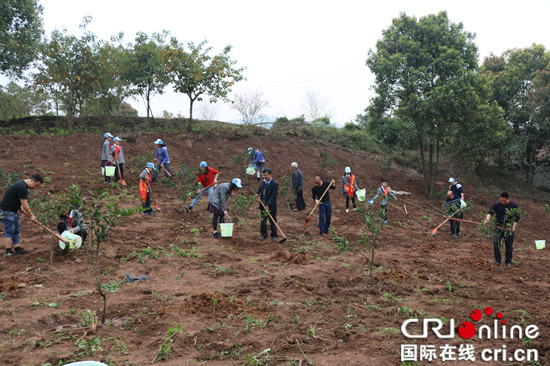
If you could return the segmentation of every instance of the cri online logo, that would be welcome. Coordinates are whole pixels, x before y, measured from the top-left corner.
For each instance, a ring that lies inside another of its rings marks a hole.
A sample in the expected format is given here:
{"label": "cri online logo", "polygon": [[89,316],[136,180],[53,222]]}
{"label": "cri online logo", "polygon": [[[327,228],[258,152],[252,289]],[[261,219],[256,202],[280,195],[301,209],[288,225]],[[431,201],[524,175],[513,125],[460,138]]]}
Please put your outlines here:
{"label": "cri online logo", "polygon": [[[525,336],[531,339],[536,339],[539,335],[539,328],[535,325],[527,325],[524,330],[520,325],[515,325],[507,329],[507,321],[503,319],[503,313],[497,312],[494,319],[492,328],[487,325],[482,325],[477,330],[479,339],[509,339],[517,338],[521,339]],[[401,327],[401,333],[408,338],[419,339],[428,337],[428,331],[431,330],[438,338],[447,339],[455,337],[455,323],[454,319],[449,319],[449,334],[441,334],[440,330],[443,328],[443,323],[440,319],[434,318],[427,318],[423,320],[422,334],[411,334],[407,329],[408,325],[412,323],[418,323],[419,319],[409,319],[404,322]],[[464,321],[458,327],[459,336],[465,339],[471,339],[476,333],[476,325],[469,321]],[[473,310],[470,314],[471,321],[478,322],[483,318],[483,313],[488,316],[494,315],[494,310],[490,307],[486,307],[482,313],[480,310]]]}

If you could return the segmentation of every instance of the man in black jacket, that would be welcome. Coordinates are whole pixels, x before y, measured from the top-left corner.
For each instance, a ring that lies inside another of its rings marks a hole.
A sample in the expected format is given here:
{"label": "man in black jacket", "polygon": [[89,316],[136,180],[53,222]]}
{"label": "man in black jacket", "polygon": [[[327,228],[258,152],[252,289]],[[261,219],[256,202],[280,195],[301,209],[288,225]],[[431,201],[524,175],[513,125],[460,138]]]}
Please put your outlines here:
{"label": "man in black jacket", "polygon": [[294,161],[291,166],[293,172],[292,175],[292,189],[295,193],[296,201],[296,206],[298,211],[302,211],[306,208],[306,204],[303,197],[304,181],[303,175],[302,171],[298,168],[298,164]]}
{"label": "man in black jacket", "polygon": [[277,229],[274,222],[275,221],[276,223],[277,203],[278,183],[272,178],[272,169],[267,168],[263,170],[263,179],[256,193],[257,197],[261,200],[268,210],[266,211],[260,202],[259,206],[261,213],[261,220],[260,231],[261,235],[259,240],[265,240],[267,237],[267,220],[269,217],[268,213],[272,215],[273,220],[270,219],[271,233],[272,242],[277,240]]}

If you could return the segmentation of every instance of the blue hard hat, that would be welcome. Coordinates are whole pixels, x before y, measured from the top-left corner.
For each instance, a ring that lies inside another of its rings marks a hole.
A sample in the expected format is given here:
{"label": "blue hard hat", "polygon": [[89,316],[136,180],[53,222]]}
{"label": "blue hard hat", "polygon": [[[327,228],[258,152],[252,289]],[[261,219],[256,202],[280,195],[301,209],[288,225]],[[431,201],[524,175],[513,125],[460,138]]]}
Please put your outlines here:
{"label": "blue hard hat", "polygon": [[117,142],[115,141],[121,141],[123,140],[118,137],[114,137],[113,140],[113,141]]}
{"label": "blue hard hat", "polygon": [[208,166],[206,161],[201,161],[200,166],[201,167],[207,167]]}
{"label": "blue hard hat", "polygon": [[249,147],[248,150],[248,152],[252,152],[254,149],[251,147]]}
{"label": "blue hard hat", "polygon": [[147,168],[153,168],[155,171],[156,169],[153,163],[152,162],[148,162],[146,165]]}
{"label": "blue hard hat", "polygon": [[448,182],[451,183],[455,181],[456,180],[452,177],[450,178],[449,178]]}
{"label": "blue hard hat", "polygon": [[114,136],[112,135],[108,132],[104,134],[104,138],[111,138]]}
{"label": "blue hard hat", "polygon": [[161,139],[157,139],[158,140],[154,141],[154,144],[160,145],[164,145],[163,141]]}
{"label": "blue hard hat", "polygon": [[241,180],[239,178],[235,178],[232,180],[232,184],[233,182],[238,188],[242,188]]}

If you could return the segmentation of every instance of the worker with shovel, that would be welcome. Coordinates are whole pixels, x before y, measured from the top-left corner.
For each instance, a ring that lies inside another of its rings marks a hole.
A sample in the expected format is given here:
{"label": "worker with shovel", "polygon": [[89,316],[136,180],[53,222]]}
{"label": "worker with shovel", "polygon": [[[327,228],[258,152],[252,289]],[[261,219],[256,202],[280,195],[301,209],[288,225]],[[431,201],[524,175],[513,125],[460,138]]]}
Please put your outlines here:
{"label": "worker with shovel", "polygon": [[397,197],[393,194],[388,186],[388,183],[386,179],[381,179],[381,186],[378,188],[377,193],[373,199],[375,202],[380,197],[379,205],[379,209],[382,210],[382,215],[384,222],[384,224],[388,224],[387,217],[387,212],[388,196],[392,197],[393,199],[397,200]]}
{"label": "worker with shovel", "polygon": [[277,241],[277,229],[276,224],[277,204],[277,197],[279,185],[272,177],[272,170],[268,168],[263,170],[263,179],[255,194],[260,201],[259,207],[261,214],[260,235],[259,240],[263,240],[267,239],[267,221],[269,218],[271,230],[271,241]]}
{"label": "worker with shovel", "polygon": [[194,206],[198,203],[199,199],[203,196],[206,191],[208,198],[213,191],[218,181],[217,180],[219,173],[216,169],[209,167],[206,161],[202,161],[199,166],[199,171],[197,175],[197,179],[199,187],[197,191],[197,195],[190,205],[190,207],[186,208],[188,212],[191,212]]}
{"label": "worker with shovel", "polygon": [[151,175],[152,171],[156,170],[154,165],[152,162],[148,162],[145,169],[141,173],[139,177],[140,179],[139,189],[142,203],[142,207],[144,208],[143,214],[147,215],[151,215],[155,213],[151,207],[151,201],[150,184],[152,180]]}
{"label": "worker with shovel", "polygon": [[502,192],[499,201],[493,204],[486,217],[483,223],[487,224],[490,222],[492,215],[495,215],[496,221],[496,226],[494,230],[493,241],[494,253],[495,259],[493,263],[500,264],[501,260],[500,244],[504,241],[505,249],[505,262],[506,266],[511,266],[512,262],[513,244],[514,236],[520,217],[518,204],[510,200],[510,195],[506,192]]}
{"label": "worker with shovel", "polygon": [[[460,204],[461,198],[453,193],[453,192],[449,190],[444,204],[445,208],[445,212],[447,216],[451,216],[451,218],[455,218],[462,219],[461,205]],[[448,220],[450,221],[451,233],[453,237],[463,237],[460,233],[460,221],[452,220]]]}
{"label": "worker with shovel", "polygon": [[115,182],[121,181],[122,185],[126,185],[124,178],[124,169],[125,159],[122,147],[119,142],[123,141],[118,137],[113,137],[113,144],[111,150],[112,156],[115,163]]}
{"label": "worker with shovel", "polygon": [[242,188],[241,179],[235,178],[230,182],[221,184],[217,186],[209,197],[210,202],[206,210],[213,214],[213,219],[212,223],[213,227],[213,237],[217,239],[220,235],[217,230],[218,226],[218,222],[220,223],[224,223],[224,219],[227,214],[228,217],[227,205],[227,201],[233,192],[238,190],[238,189]]}
{"label": "worker with shovel", "polygon": [[158,139],[153,142],[156,146],[156,150],[155,154],[154,159],[158,164],[156,171],[152,174],[151,182],[155,181],[160,171],[164,169],[165,177],[170,179],[172,175],[169,170],[170,160],[166,145],[164,143],[162,139]]}
{"label": "worker with shovel", "polygon": [[314,181],[314,185],[312,189],[312,197],[316,204],[319,208],[319,225],[320,235],[328,234],[331,221],[332,213],[332,208],[329,194],[328,189],[336,189],[336,184],[334,178],[330,181],[323,181],[320,176],[316,176]]}
{"label": "worker with shovel", "polygon": [[39,187],[43,183],[43,179],[40,175],[36,174],[27,179],[17,181],[7,189],[0,204],[0,219],[4,228],[4,242],[6,250],[3,257],[14,257],[29,253],[29,252],[20,246],[19,225],[19,218],[18,211],[20,210],[28,215],[32,222],[38,222],[35,216],[29,207],[27,198],[29,189],[33,190]]}

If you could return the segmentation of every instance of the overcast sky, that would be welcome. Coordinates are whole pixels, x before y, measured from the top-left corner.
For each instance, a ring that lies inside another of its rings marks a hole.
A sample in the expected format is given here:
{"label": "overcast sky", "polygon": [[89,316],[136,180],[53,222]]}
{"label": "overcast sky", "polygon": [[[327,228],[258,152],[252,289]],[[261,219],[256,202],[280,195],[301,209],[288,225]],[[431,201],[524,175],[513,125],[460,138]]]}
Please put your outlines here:
{"label": "overcast sky", "polygon": [[[122,31],[127,42],[133,42],[137,30],[149,34],[166,29],[181,42],[208,40],[216,54],[229,44],[233,45],[232,58],[238,61],[238,67],[247,67],[244,76],[248,79],[234,86],[234,92],[249,90],[262,92],[269,105],[267,114],[292,118],[306,113],[304,91],[309,90],[321,100],[325,100],[333,123],[342,124],[352,120],[366,108],[372,95],[373,76],[364,64],[369,50],[374,48],[382,33],[401,12],[418,17],[446,10],[452,23],[462,22],[465,30],[476,34],[475,41],[479,49],[480,62],[491,53],[500,54],[507,49],[528,47],[534,42],[550,48],[550,0],[499,1],[395,0],[378,1],[360,0],[355,1],[293,0],[264,1],[258,0],[208,0],[180,1],[104,0],[85,1],[75,0],[39,0],[44,9],[44,26],[48,35],[54,29],[66,28],[70,33],[81,34],[78,27],[85,15],[91,15],[93,19],[88,29],[104,40]],[[187,97],[167,89],[167,93],[154,98],[151,105],[155,116],[161,116],[164,110],[189,116]],[[239,118],[239,113],[224,104],[217,106],[216,119],[225,121]],[[129,100],[142,117],[145,113],[145,106],[141,100]]]}

